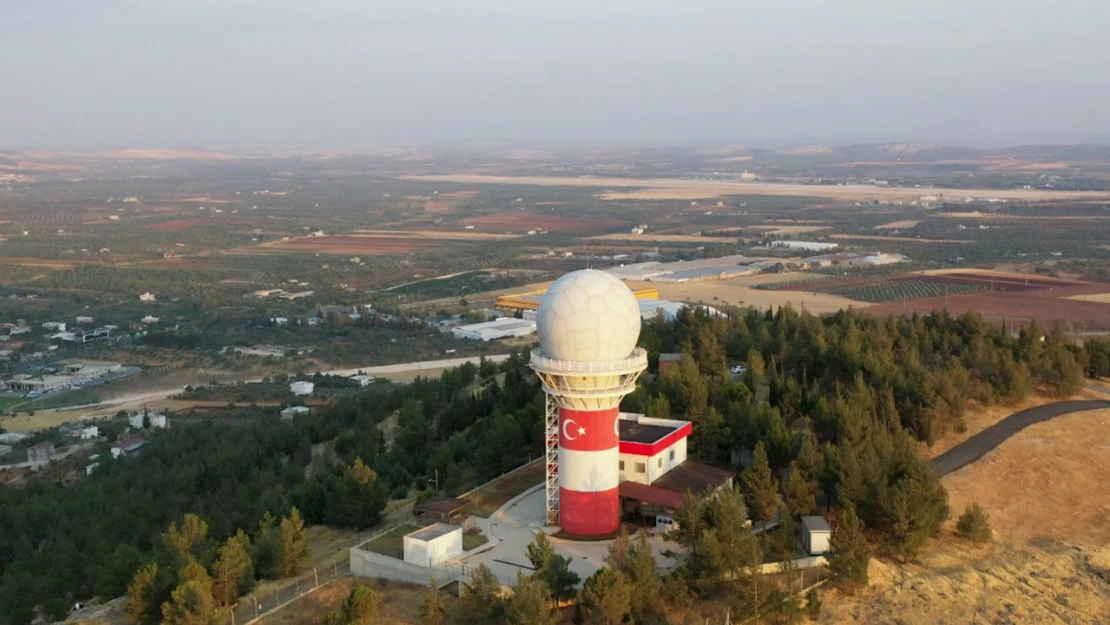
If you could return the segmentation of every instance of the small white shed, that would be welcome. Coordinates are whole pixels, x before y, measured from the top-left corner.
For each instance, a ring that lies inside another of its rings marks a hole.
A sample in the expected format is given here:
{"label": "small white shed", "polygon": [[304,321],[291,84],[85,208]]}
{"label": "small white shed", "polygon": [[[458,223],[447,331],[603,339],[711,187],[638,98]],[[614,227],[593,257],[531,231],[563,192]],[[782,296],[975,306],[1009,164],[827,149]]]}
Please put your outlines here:
{"label": "small white shed", "polygon": [[463,527],[440,523],[413,532],[403,537],[404,562],[426,567],[437,566],[462,554],[463,538]]}
{"label": "small white shed", "polygon": [[813,556],[825,554],[830,550],[831,528],[827,520],[821,516],[801,516],[802,528],[802,538],[806,549],[809,554]]}

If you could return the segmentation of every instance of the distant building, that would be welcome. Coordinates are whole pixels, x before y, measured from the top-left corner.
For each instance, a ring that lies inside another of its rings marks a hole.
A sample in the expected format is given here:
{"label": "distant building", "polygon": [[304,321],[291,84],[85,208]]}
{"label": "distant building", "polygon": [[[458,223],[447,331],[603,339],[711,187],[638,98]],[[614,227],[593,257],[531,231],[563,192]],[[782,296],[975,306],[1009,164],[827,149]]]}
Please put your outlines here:
{"label": "distant building", "polygon": [[672,367],[677,367],[681,362],[684,356],[684,353],[662,353],[659,355],[658,366],[658,370],[660,373]]}
{"label": "distant building", "polygon": [[51,460],[55,450],[54,444],[48,440],[28,448],[28,461],[35,463],[47,463]]}
{"label": "distant building", "polygon": [[289,385],[290,390],[297,396],[303,396],[312,394],[314,390],[314,385],[312,382],[304,381],[296,381]]}
{"label": "distant building", "polygon": [[375,376],[369,375],[354,375],[350,379],[359,383],[360,387],[365,387],[372,383],[376,380]]}
{"label": "distant building", "polygon": [[283,420],[289,420],[296,416],[310,413],[310,408],[305,406],[291,406],[281,410],[280,415]]}
{"label": "distant building", "polygon": [[94,322],[94,318],[89,316],[76,316],[75,320],[76,324],[90,324]]}
{"label": "distant building", "polygon": [[132,415],[129,419],[131,427],[135,429],[144,429],[144,423],[149,419],[150,428],[155,429],[163,429],[169,427],[169,417],[163,414],[151,413]]}
{"label": "distant building", "polygon": [[140,295],[139,297],[139,301],[144,302],[152,302],[156,301],[156,296],[153,294],[148,292]]}
{"label": "distant building", "polygon": [[289,320],[285,317],[273,317],[269,320],[276,326],[287,326]]}
{"label": "distant building", "polygon": [[117,443],[117,444],[110,449],[112,456],[117,459],[122,456],[126,456],[136,454],[140,449],[146,445],[146,440],[140,436],[133,436]]}
{"label": "distant building", "polygon": [[452,334],[458,338],[487,341],[511,337],[528,336],[535,333],[537,326],[535,320],[517,319],[509,317],[475,324],[462,325],[451,328]]}
{"label": "distant building", "polygon": [[149,315],[148,315],[140,319],[141,323],[148,324],[153,324],[159,322],[159,318]]}
{"label": "distant building", "polygon": [[771,242],[770,246],[774,248],[793,250],[820,252],[836,248],[840,244],[829,242],[801,241],[792,240],[777,240]]}
{"label": "distant building", "polygon": [[62,332],[66,331],[67,324],[63,322],[46,322],[42,324],[42,328],[44,329]]}

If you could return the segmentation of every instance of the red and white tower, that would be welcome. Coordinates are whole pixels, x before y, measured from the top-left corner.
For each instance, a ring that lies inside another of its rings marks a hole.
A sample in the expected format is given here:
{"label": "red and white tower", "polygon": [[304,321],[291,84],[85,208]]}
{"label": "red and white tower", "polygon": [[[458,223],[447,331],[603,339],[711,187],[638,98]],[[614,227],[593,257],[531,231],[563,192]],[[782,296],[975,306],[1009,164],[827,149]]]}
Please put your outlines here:
{"label": "red and white tower", "polygon": [[582,536],[596,536],[615,532],[619,526],[619,403],[623,397],[634,390],[636,381],[648,363],[645,350],[636,347],[641,321],[638,302],[628,286],[610,274],[595,270],[583,270],[564,275],[552,285],[540,304],[537,319],[541,347],[532,352],[530,365],[541,379],[547,398],[547,507],[549,523],[558,523],[566,533]]}

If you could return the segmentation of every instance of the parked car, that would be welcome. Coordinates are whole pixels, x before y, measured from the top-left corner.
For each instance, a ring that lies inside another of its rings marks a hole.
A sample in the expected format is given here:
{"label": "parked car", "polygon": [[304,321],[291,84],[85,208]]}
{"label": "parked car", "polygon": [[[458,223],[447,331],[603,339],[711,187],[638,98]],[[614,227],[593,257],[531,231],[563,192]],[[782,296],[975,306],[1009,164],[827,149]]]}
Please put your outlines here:
{"label": "parked car", "polygon": [[730,373],[735,374],[742,374],[746,373],[746,365],[740,364],[736,364],[738,365],[733,365],[730,369]]}

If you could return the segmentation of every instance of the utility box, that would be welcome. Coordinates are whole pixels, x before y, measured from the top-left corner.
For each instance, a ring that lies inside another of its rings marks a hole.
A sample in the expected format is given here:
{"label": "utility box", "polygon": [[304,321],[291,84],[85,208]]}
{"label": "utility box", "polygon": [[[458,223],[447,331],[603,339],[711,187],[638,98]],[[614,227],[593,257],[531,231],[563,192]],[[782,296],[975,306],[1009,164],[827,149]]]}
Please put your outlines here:
{"label": "utility box", "polygon": [[821,516],[804,516],[801,518],[802,526],[802,538],[807,552],[812,556],[821,555],[826,553],[830,550],[831,532],[831,528],[827,520]]}
{"label": "utility box", "polygon": [[437,566],[462,554],[463,540],[463,532],[462,527],[439,523],[413,532],[403,537],[404,558],[405,562],[425,567]]}

